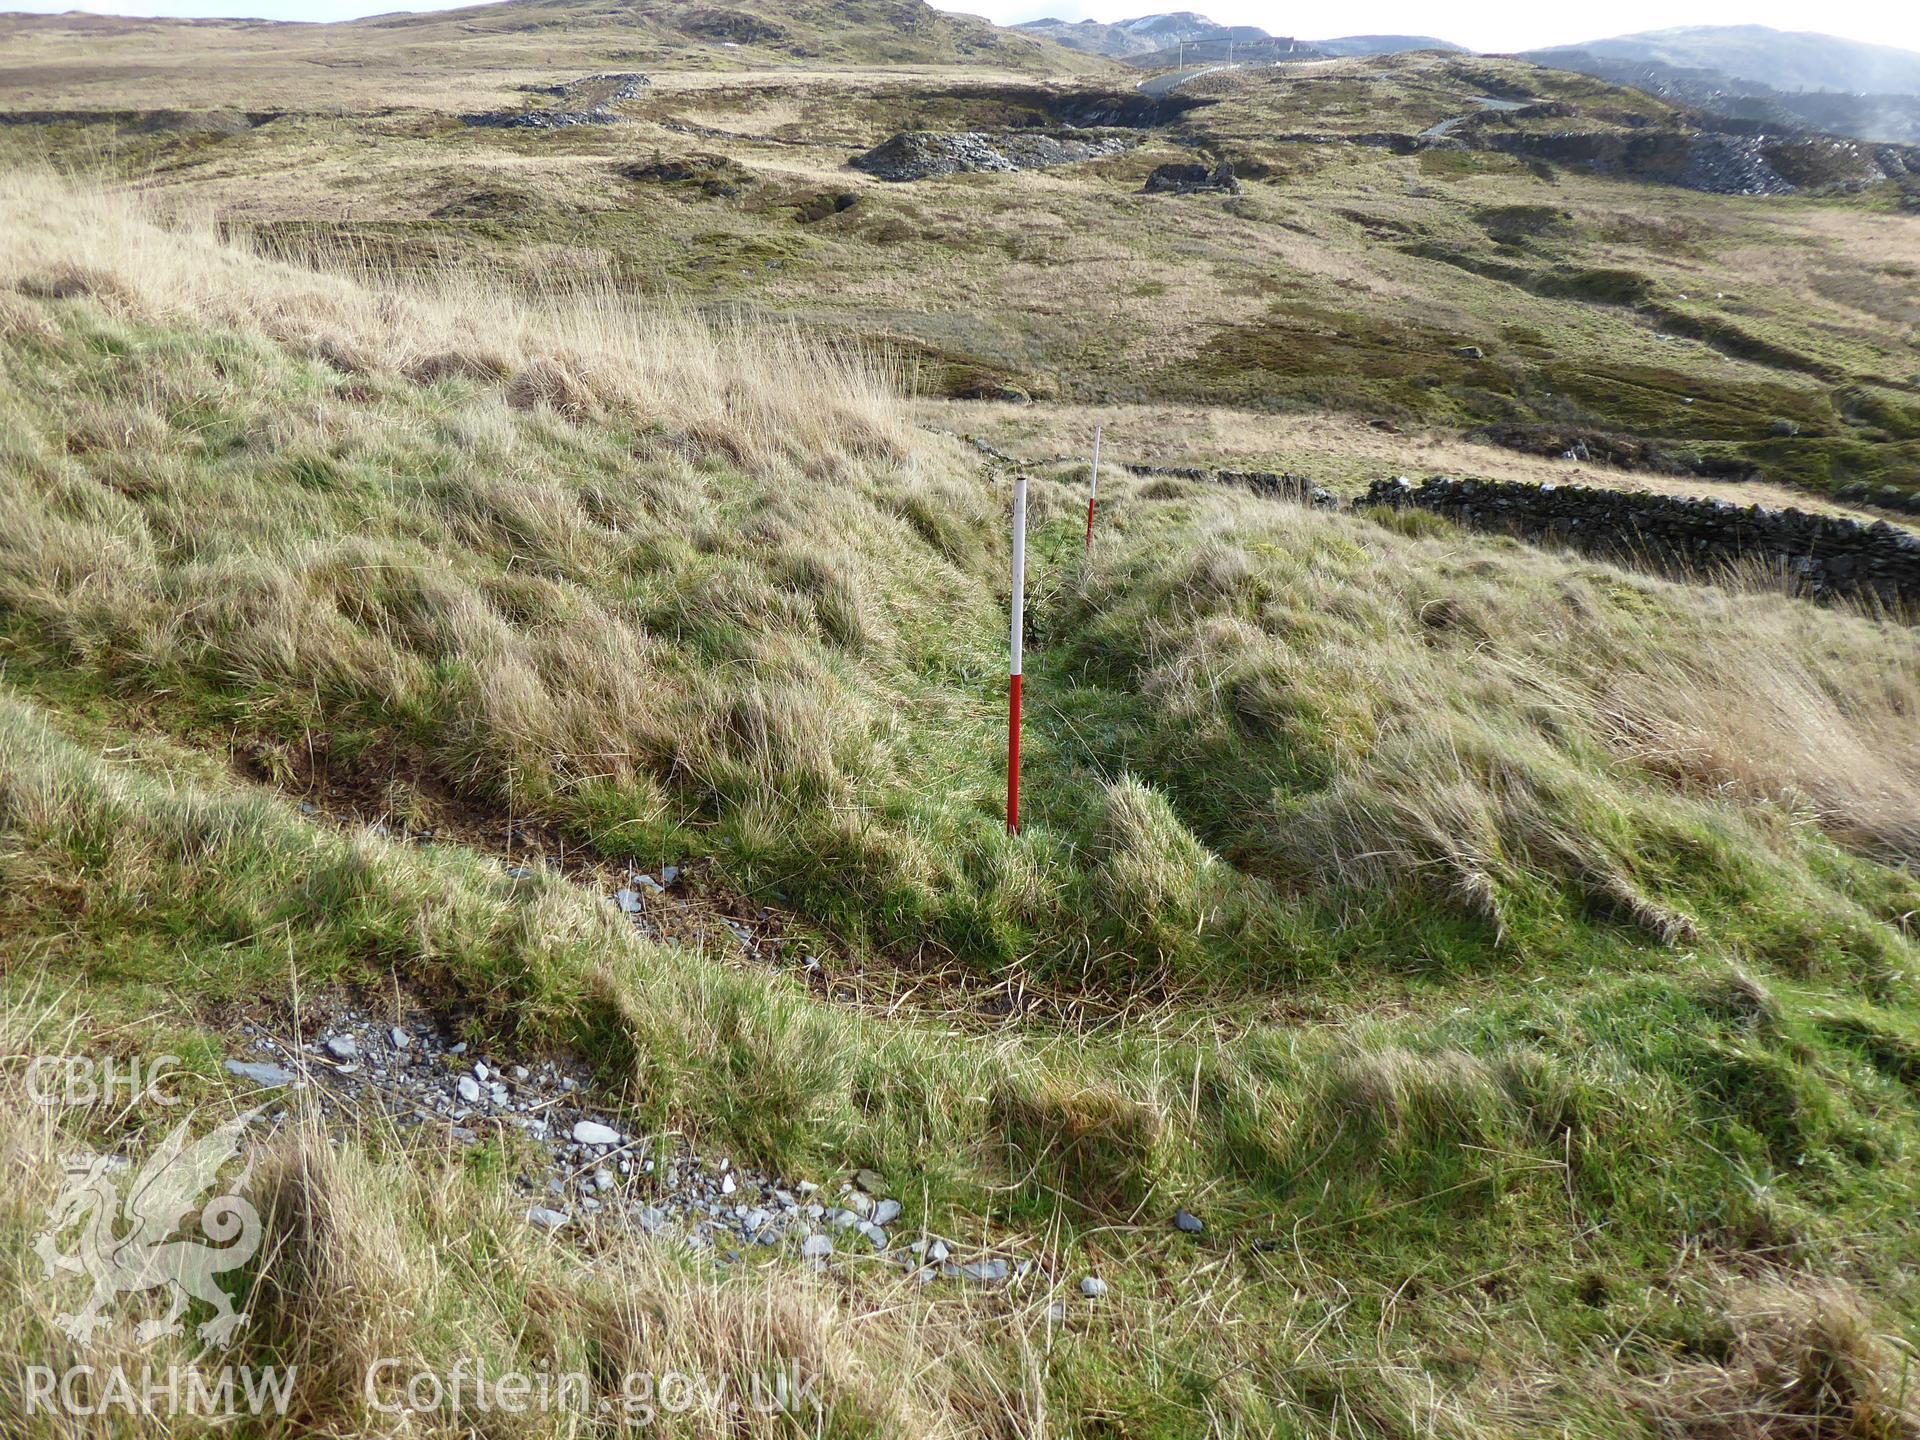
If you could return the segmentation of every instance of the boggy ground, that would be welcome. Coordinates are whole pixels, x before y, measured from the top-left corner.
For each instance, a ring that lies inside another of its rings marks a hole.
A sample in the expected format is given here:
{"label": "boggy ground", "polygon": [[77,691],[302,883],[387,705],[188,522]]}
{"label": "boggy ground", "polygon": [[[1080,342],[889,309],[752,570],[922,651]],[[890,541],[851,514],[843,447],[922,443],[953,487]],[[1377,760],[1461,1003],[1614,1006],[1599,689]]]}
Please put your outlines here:
{"label": "boggy ground", "polygon": [[[527,289],[563,282],[784,319],[888,351],[924,395],[1228,408],[1252,415],[1331,414],[1498,440],[1524,454],[1555,456],[1577,443],[1633,472],[1762,481],[1902,506],[1920,468],[1920,315],[1912,300],[1920,247],[1901,183],[1810,180],[1796,195],[1704,195],[1637,177],[1418,137],[1446,118],[1480,114],[1479,99],[1513,94],[1554,113],[1497,112],[1513,135],[1691,133],[1687,114],[1648,96],[1514,61],[1419,55],[1224,72],[1143,110],[1132,76],[1049,67],[1052,51],[909,69],[697,46],[639,62],[590,25],[548,56],[514,49],[511,70],[487,61],[490,31],[464,50],[441,35],[410,69],[373,56],[324,105],[297,66],[254,96],[255,60],[187,34],[163,77],[168,113],[126,110],[158,96],[69,63],[93,31],[33,25],[34,61],[0,77],[0,99],[18,114],[54,112],[5,132],[17,153],[109,169],[186,212],[207,207],[289,256],[344,256],[385,271],[477,267]],[[899,131],[1055,128],[1065,119],[1136,126],[1139,145],[1077,166],[889,184],[847,162]],[[550,130],[473,127],[463,115],[565,105],[544,91],[606,70],[646,72],[650,83],[613,108],[620,122]],[[1141,195],[1153,167],[1198,159],[1238,166],[1240,195]]]}
{"label": "boggy ground", "polygon": [[[236,1360],[297,1366],[293,1408],[263,1433],[385,1433],[363,1374],[377,1356],[437,1372],[476,1354],[492,1369],[817,1374],[822,1434],[1909,1434],[1916,1094],[1920,653],[1912,631],[1770,595],[1663,582],[1410,518],[1321,513],[1174,479],[1113,479],[1095,552],[1083,559],[1078,468],[1035,473],[1027,824],[1007,837],[1000,805],[1006,482],[963,445],[921,431],[882,371],[782,330],[705,326],[608,292],[518,300],[464,279],[311,270],[34,175],[0,194],[0,645],[0,896],[8,1054],[174,1052],[209,1116],[252,1103],[223,1065],[251,1043],[237,1022],[306,997],[403,995],[506,1064],[563,1063],[616,1127],[792,1181],[873,1172],[917,1231],[1036,1263],[1002,1283],[920,1286],[883,1264],[810,1265],[780,1247],[731,1266],[673,1244],[530,1228],[511,1149],[491,1139],[435,1149],[291,1118],[250,1182],[273,1244],[249,1284]],[[851,1003],[743,950],[652,941],[568,866],[510,868],[433,815],[443,796],[617,871],[698,859],[704,884],[785,913],[875,966],[954,970],[1081,1000],[983,1016],[902,985],[888,1005]],[[176,1113],[31,1106],[9,1065],[0,1136],[12,1185],[0,1213],[0,1377],[80,1359],[33,1249],[73,1146],[143,1153]],[[301,812],[304,753],[368,759],[434,838]],[[785,1421],[705,1407],[674,1422],[687,1434],[781,1433]],[[139,1304],[118,1312],[94,1359],[174,1356],[134,1344]],[[479,1412],[447,1404],[406,1422],[417,1434],[465,1434]],[[577,1416],[493,1416],[502,1433],[579,1434]],[[98,1433],[183,1433],[139,1418],[102,1419]]]}

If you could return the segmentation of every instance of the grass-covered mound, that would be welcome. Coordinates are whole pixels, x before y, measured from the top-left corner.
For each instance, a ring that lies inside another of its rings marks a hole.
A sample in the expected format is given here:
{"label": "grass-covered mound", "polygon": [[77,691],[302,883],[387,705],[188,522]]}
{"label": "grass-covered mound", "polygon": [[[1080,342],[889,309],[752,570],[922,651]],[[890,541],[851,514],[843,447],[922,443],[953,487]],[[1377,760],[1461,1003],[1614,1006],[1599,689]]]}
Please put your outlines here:
{"label": "grass-covered mound", "polygon": [[[1125,1433],[1201,1434],[1219,1418],[1267,1432],[1311,1434],[1348,1410],[1458,1434],[1625,1433],[1743,1416],[1902,1428],[1898,1340],[1912,1314],[1898,1277],[1915,1261],[1910,1167],[1920,1112],[1912,1087],[1920,1040],[1904,977],[1868,982],[1698,961],[1411,985],[1388,1007],[1304,996],[1297,1021],[1211,1007],[1142,1014],[1087,1036],[1031,1024],[971,1035],[944,1014],[853,1015],[786,980],[640,944],[593,894],[555,879],[517,884],[464,853],[323,830],[154,737],[84,748],[61,738],[30,706],[0,707],[0,830],[7,901],[9,1053],[167,1051],[188,1057],[187,1098],[219,1112],[225,999],[237,990],[310,994],[346,979],[402,983],[466,1014],[468,1033],[525,1048],[585,1045],[641,1126],[734,1145],[799,1177],[873,1165],[909,1202],[907,1225],[1016,1248],[1042,1267],[1012,1293],[913,1288],[859,1267],[817,1282],[781,1255],[729,1272],[661,1249],[528,1247],[504,1179],[520,1161],[504,1138],[448,1155],[375,1129],[339,1148],[297,1131],[254,1169],[273,1245],[236,1361],[299,1367],[293,1424],[372,1434],[382,1424],[359,1383],[369,1356],[439,1371],[474,1355],[501,1371],[573,1368],[603,1350],[743,1376],[798,1362],[825,1379],[829,1432],[1027,1434],[1037,1411],[1069,1428],[1116,1410]],[[56,1301],[30,1249],[72,1143],[140,1148],[176,1123],[171,1110],[55,1112],[24,1100],[12,1070],[0,1125],[14,1186],[0,1220],[7,1370],[141,1353],[122,1325],[84,1355],[51,1328]],[[1165,1226],[1176,1203],[1204,1213],[1208,1234],[1189,1242]],[[1073,1297],[1087,1270],[1111,1287],[1097,1312]],[[732,1434],[725,1415],[703,1413],[686,1434]],[[454,1407],[426,1432],[455,1434],[475,1416]],[[115,1433],[182,1433],[161,1420]]]}
{"label": "grass-covered mound", "polygon": [[[252,1357],[301,1359],[303,1433],[379,1430],[355,1381],[366,1354],[556,1363],[579,1354],[825,1367],[832,1434],[1909,1433],[1899,1346],[1912,1342],[1920,1012],[1913,999],[1919,649],[1911,631],[1770,596],[1665,584],[1412,520],[1320,515],[1182,482],[1114,483],[1093,560],[1081,562],[1074,480],[1036,482],[1027,828],[1009,840],[1001,813],[1003,490],[959,449],[917,434],[858,360],[597,303],[532,304],[303,272],[146,222],[119,204],[10,181],[0,247],[0,910],[9,1055],[45,1046],[187,1055],[194,1099],[223,1104],[230,1020],[331,988],[428,996],[491,1046],[583,1051],[641,1129],[683,1132],[794,1177],[878,1169],[918,1226],[1025,1249],[1041,1276],[1005,1290],[912,1289],[858,1266],[813,1279],[780,1254],[738,1270],[529,1244],[501,1189],[516,1160],[503,1141],[424,1160],[381,1132],[285,1144],[255,1172],[277,1249],[256,1290]],[[884,1009],[848,1005],[777,972],[642,943],[590,885],[312,819],[229,763],[298,789],[317,753],[394,791],[429,777],[473,804],[539,820],[610,862],[711,856],[713,884],[782,903],[868,967],[953,975]],[[0,1098],[11,1193],[0,1215],[0,1374],[65,1359],[31,1245],[69,1142],[137,1144],[170,1113],[51,1112]],[[1011,1017],[971,1001],[965,973],[1032,982],[1049,1002]],[[1090,1270],[1110,1295],[1050,1318]],[[1197,1241],[1168,1229],[1176,1204],[1206,1217]],[[420,1419],[421,1433],[461,1433],[473,1415]],[[687,1434],[742,1433],[707,1414]]]}
{"label": "grass-covered mound", "polygon": [[1858,856],[1910,857],[1920,813],[1920,649],[1911,632],[1769,598],[1661,584],[1456,537],[1431,538],[1168,482],[1115,489],[1093,561],[1079,558],[1070,483],[1043,483],[1037,502],[1032,824],[1009,841],[1001,817],[1003,493],[952,450],[917,435],[860,363],[585,299],[532,307],[450,290],[397,292],[276,266],[85,200],[30,228],[45,188],[15,185],[8,302],[0,599],[24,670],[159,708],[164,725],[249,748],[258,769],[296,774],[321,749],[336,768],[394,769],[401,756],[478,802],[546,820],[610,860],[711,853],[740,889],[800,909],[856,945],[932,946],[982,970],[1018,966],[1098,992],[1158,981],[1268,985],[1326,971],[1666,943],[1884,968],[1902,882]]}

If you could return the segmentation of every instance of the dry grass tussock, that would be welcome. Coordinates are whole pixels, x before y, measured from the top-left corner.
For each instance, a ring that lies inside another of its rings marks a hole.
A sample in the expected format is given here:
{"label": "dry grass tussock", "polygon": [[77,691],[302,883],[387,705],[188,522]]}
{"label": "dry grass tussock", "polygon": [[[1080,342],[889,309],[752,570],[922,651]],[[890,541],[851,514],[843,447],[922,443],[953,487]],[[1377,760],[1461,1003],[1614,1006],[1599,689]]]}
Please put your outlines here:
{"label": "dry grass tussock", "polygon": [[[1628,1405],[1651,1420],[1659,1434],[1697,1440],[1908,1440],[1920,1434],[1920,1395],[1916,1395],[1912,1347],[1878,1329],[1863,1297],[1847,1282],[1781,1273],[1727,1281],[1717,1294],[1697,1297],[1720,1314],[1720,1354],[1677,1366],[1661,1376],[1625,1384]],[[1601,1383],[1620,1384],[1618,1376]]]}
{"label": "dry grass tussock", "polygon": [[[1115,547],[1083,591],[1089,650],[1114,652],[1120,635],[1141,659],[1134,681],[1157,707],[1165,732],[1238,733],[1246,744],[1281,743],[1295,778],[1237,838],[1302,878],[1339,874],[1384,887],[1426,876],[1427,888],[1501,926],[1509,900],[1543,874],[1670,943],[1697,938],[1696,922],[1660,896],[1675,880],[1666,856],[1691,856],[1682,879],[1761,835],[1815,824],[1854,848],[1900,862],[1920,856],[1920,648],[1910,628],[1771,595],[1646,579],[1611,567],[1457,533],[1405,536],[1361,518],[1309,516],[1178,486],[1217,499],[1172,529],[1168,546]],[[1134,502],[1116,486],[1116,526]],[[1729,823],[1755,825],[1735,842]]]}
{"label": "dry grass tussock", "polygon": [[[998,824],[997,704],[976,683],[999,669],[1003,491],[965,474],[957,451],[915,446],[903,414],[860,368],[778,363],[783,344],[636,329],[625,309],[493,306],[291,268],[144,220],[122,203],[16,177],[5,186],[0,295],[59,321],[58,341],[7,343],[0,411],[0,603],[50,661],[146,691],[211,690],[285,744],[319,731],[410,744],[461,793],[584,830],[602,847],[687,847],[681,814],[743,885],[772,882],[805,912],[856,938],[937,939],[981,965],[1078,966],[1089,984],[1174,980],[1227,953],[1250,974],[1326,946],[1300,937],[1290,896],[1420,892],[1422,914],[1470,912],[1501,930],[1562,901],[1677,943],[1710,929],[1712,885],[1779,882],[1818,936],[1867,933],[1790,843],[1814,824],[1878,856],[1920,855],[1920,654],[1913,631],[1770,596],[1671,584],[1443,527],[1409,535],[1361,516],[1311,514],[1212,486],[1116,483],[1092,565],[1035,571],[1036,673],[1054,685],[1091,666],[1116,695],[1047,814],[1014,844]],[[1073,521],[1079,475],[1035,483],[1035,534]],[[326,366],[288,356],[304,324],[334,348]],[[1745,906],[1768,925],[1785,906]]]}
{"label": "dry grass tussock", "polygon": [[[793,334],[707,327],[603,295],[520,303],[454,280],[410,288],[276,264],[198,232],[156,226],[125,198],[65,191],[43,176],[0,180],[0,317],[8,342],[0,383],[0,603],[75,658],[115,656],[152,676],[182,666],[271,693],[267,706],[364,704],[391,722],[418,715],[441,773],[471,793],[549,796],[564,785],[619,784],[625,813],[648,821],[664,811],[656,776],[722,795],[830,792],[897,740],[857,674],[833,670],[831,652],[861,652],[876,671],[892,659],[896,615],[915,617],[915,643],[977,618],[990,598],[937,562],[904,577],[887,558],[916,548],[921,528],[959,557],[978,544],[987,497],[928,487],[924,459],[881,377],[855,357],[806,347]],[[82,329],[114,355],[95,368]],[[52,333],[63,339],[57,354],[31,350]]]}
{"label": "dry grass tussock", "polygon": [[[472,275],[450,273],[400,281],[346,261],[327,275],[270,260],[240,244],[219,242],[206,224],[163,224],[139,199],[28,171],[0,172],[0,286],[40,300],[87,298],[145,320],[260,333],[348,374],[397,374],[427,385],[453,376],[500,387],[511,405],[525,409],[549,408],[574,417],[607,412],[669,424],[751,467],[781,466],[813,475],[840,465],[901,458],[912,446],[911,428],[882,371],[855,352],[832,353],[779,327],[712,324],[606,290],[516,298]],[[0,334],[45,323],[10,298],[0,313]]]}

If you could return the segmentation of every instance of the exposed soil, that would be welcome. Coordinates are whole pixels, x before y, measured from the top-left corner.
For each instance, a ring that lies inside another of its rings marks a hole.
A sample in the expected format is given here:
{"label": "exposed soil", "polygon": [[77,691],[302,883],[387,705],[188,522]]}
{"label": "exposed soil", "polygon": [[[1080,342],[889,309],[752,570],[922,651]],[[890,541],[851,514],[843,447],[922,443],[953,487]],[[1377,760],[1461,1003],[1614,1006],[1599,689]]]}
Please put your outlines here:
{"label": "exposed soil", "polygon": [[343,760],[332,755],[323,737],[316,736],[309,748],[285,749],[241,740],[231,753],[236,768],[244,777],[293,798],[310,818],[418,844],[451,844],[491,857],[513,874],[548,869],[610,900],[624,892],[633,898],[623,904],[643,935],[709,953],[741,952],[745,958],[770,965],[819,963],[814,951],[831,947],[795,940],[796,933],[818,935],[818,928],[795,916],[778,912],[720,884],[711,861],[697,857],[681,859],[648,872],[657,883],[671,874],[671,880],[654,890],[625,864],[610,862],[589,846],[545,822],[460,794],[438,777],[423,757],[390,750],[366,750]]}
{"label": "exposed soil", "polygon": [[726,885],[710,858],[686,856],[643,873],[609,860],[561,829],[457,792],[436,775],[424,757],[371,748],[345,758],[334,756],[321,735],[308,748],[287,748],[238,739],[229,753],[240,776],[292,798],[310,819],[342,828],[361,828],[411,843],[456,845],[493,858],[512,874],[549,869],[626,912],[644,937],[707,955],[796,973],[818,997],[882,1016],[909,1011],[922,1019],[932,1012],[962,1024],[991,1027],[1019,1018],[1079,1027],[1119,1013],[1122,1003],[1032,987],[1018,973],[991,981],[967,971],[933,947],[867,958],[804,915],[766,905]]}

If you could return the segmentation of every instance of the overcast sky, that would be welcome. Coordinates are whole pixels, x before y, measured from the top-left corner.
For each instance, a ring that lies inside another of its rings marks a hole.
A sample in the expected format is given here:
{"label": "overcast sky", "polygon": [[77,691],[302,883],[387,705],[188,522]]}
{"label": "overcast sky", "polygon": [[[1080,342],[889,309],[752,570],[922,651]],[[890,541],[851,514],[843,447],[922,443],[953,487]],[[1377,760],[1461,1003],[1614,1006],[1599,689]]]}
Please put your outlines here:
{"label": "overcast sky", "polygon": [[[1537,0],[1478,0],[1462,5],[1434,5],[1431,0],[1356,0],[1324,8],[1281,7],[1268,0],[1120,0],[978,0],[941,5],[1007,23],[1046,16],[1113,21],[1162,10],[1195,9],[1222,23],[1248,24],[1305,39],[1364,33],[1432,34],[1480,50],[1516,50],[1680,25],[1713,24],[1761,24],[1787,30],[1812,30],[1920,51],[1920,4],[1913,0],[1832,0],[1815,7],[1780,0],[1619,0],[1604,6],[1542,4]],[[445,9],[471,0],[248,0],[0,0],[0,10],[60,11],[77,9],[125,15],[238,16],[315,21],[336,20],[400,9]]]}

